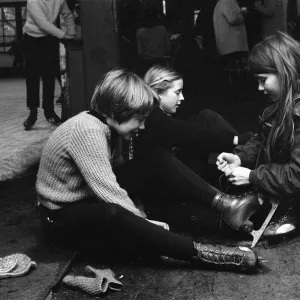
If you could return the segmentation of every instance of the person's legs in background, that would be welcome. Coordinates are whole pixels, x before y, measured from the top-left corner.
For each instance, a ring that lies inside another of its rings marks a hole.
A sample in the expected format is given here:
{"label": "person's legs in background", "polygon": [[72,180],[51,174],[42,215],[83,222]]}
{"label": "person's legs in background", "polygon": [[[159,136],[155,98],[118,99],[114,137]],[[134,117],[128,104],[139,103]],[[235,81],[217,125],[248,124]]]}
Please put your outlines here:
{"label": "person's legs in background", "polygon": [[47,121],[53,124],[58,125],[61,123],[61,119],[57,116],[54,110],[54,104],[55,82],[55,70],[57,66],[58,40],[56,37],[50,36],[45,36],[44,48],[42,64],[42,72],[41,77],[42,75],[43,89],[43,102],[42,106],[44,110],[44,114]]}
{"label": "person's legs in background", "polygon": [[25,130],[29,130],[33,126],[37,119],[37,111],[40,104],[39,94],[40,88],[40,82],[41,60],[41,38],[35,38],[25,34],[24,37],[25,66],[26,68],[26,88],[27,98],[26,102],[27,106],[30,111],[28,118],[23,122]]}

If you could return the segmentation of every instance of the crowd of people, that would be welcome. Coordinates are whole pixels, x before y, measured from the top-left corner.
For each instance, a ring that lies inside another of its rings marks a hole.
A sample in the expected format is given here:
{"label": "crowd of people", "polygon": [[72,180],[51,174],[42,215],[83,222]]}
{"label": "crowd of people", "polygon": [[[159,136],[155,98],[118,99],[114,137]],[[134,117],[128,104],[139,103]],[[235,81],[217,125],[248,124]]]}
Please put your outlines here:
{"label": "crowd of people", "polygon": [[[149,219],[141,205],[143,192],[153,185],[160,185],[166,193],[174,190],[188,199],[193,199],[219,213],[231,228],[249,234],[255,226],[252,216],[259,212],[261,205],[259,198],[266,200],[275,198],[281,203],[276,216],[263,233],[265,239],[295,233],[298,225],[298,193],[300,189],[299,169],[300,165],[299,151],[300,109],[299,103],[300,43],[287,33],[287,23],[281,18],[282,0],[253,2],[250,7],[262,15],[261,41],[250,47],[244,18],[250,8],[234,0],[219,0],[209,11],[211,26],[215,34],[215,44],[224,70],[230,73],[230,81],[239,80],[239,88],[243,87],[240,82],[247,77],[231,77],[240,65],[245,66],[258,81],[258,89],[268,97],[269,103],[260,117],[258,132],[247,135],[240,133],[219,114],[211,109],[202,110],[190,121],[178,119],[175,114],[183,100],[184,77],[172,66],[170,36],[162,24],[155,9],[148,9],[143,25],[136,33],[138,54],[140,59],[140,69],[132,71],[121,68],[110,70],[99,79],[90,103],[90,110],[82,112],[62,123],[53,110],[55,69],[59,39],[73,39],[76,33],[73,15],[64,0],[27,0],[27,19],[24,27],[27,103],[30,113],[24,124],[26,130],[31,129],[37,118],[37,110],[39,106],[39,79],[43,81],[43,106],[45,117],[52,124],[59,125],[50,137],[43,150],[36,181],[37,198],[43,232],[57,242],[67,241],[77,248],[91,241],[114,239],[116,247],[123,247],[118,241],[125,238],[127,243],[142,254],[150,249],[153,255],[164,256],[191,262],[194,267],[208,266],[237,270],[255,270],[260,264],[260,258],[256,251],[248,247],[204,244],[173,232],[166,222]],[[226,177],[232,188],[232,193],[225,193],[207,181],[205,172],[209,155],[213,152],[217,152],[216,168]],[[134,148],[129,159],[123,159],[124,149],[121,141],[126,141]],[[64,19],[65,31],[57,27],[55,22],[60,13]],[[201,42],[201,48],[210,47],[214,44],[204,38]],[[236,187],[245,187],[241,195]],[[272,17],[277,26],[270,25]],[[203,30],[200,36],[206,37]]]}

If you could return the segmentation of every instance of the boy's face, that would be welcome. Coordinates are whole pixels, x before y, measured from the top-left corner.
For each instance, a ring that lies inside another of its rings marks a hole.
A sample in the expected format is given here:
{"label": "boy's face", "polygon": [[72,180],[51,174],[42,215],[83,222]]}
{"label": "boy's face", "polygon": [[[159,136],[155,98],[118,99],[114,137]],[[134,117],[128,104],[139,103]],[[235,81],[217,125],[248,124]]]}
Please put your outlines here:
{"label": "boy's face", "polygon": [[146,118],[144,117],[133,117],[127,121],[120,124],[116,122],[113,127],[116,131],[123,139],[128,140],[140,130],[146,129],[145,128],[145,122]]}

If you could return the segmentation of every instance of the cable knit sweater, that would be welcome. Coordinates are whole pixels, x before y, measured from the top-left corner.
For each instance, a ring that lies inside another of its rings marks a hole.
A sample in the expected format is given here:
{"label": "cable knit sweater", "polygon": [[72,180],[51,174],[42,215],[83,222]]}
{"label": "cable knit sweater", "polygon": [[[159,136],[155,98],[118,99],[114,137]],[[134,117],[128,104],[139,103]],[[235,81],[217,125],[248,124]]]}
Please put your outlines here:
{"label": "cable knit sweater", "polygon": [[66,204],[87,199],[93,196],[102,201],[117,204],[139,216],[143,215],[129,197],[126,191],[120,187],[112,170],[110,147],[111,132],[109,127],[97,118],[85,112],[81,112],[58,127],[50,137],[43,150],[37,177],[36,187],[38,195],[38,199],[41,204],[50,209],[60,209]]}
{"label": "cable knit sweater", "polygon": [[59,15],[61,14],[64,20],[64,24],[66,28],[66,32],[70,35],[75,34],[75,25],[73,16],[65,1],[66,0],[27,0],[27,15],[26,22],[23,28],[24,33],[34,37],[41,37],[45,36],[49,34],[61,39],[65,36],[65,32],[55,26],[55,23]]}

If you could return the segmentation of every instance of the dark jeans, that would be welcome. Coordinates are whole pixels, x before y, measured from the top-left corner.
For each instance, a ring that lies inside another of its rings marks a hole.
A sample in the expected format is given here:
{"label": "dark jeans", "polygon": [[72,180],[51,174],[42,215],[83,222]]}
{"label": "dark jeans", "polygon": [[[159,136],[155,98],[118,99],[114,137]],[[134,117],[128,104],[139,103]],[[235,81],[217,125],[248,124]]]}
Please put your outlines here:
{"label": "dark jeans", "polygon": [[45,111],[53,111],[54,109],[55,76],[55,69],[57,60],[58,46],[58,40],[56,37],[48,35],[48,36],[36,38],[25,34],[24,37],[25,54],[26,74],[27,103],[27,108],[36,108],[40,106],[40,101],[39,97],[40,91],[40,79],[42,79],[43,86],[42,107]]}
{"label": "dark jeans", "polygon": [[155,255],[162,255],[178,259],[187,260],[191,260],[197,253],[191,240],[171,232],[151,223],[143,218],[137,216],[118,205],[92,199],[69,205],[57,211],[51,211],[40,206],[41,218],[42,225],[45,232],[48,236],[64,242],[72,241],[72,244],[83,247],[88,245],[100,250],[110,240],[115,240],[114,245],[122,249],[123,242],[132,249],[143,251],[145,249]]}
{"label": "dark jeans", "polygon": [[[115,204],[110,204],[100,200],[92,199],[69,205],[67,205],[62,209],[58,211],[51,211],[43,209],[42,219],[44,226],[52,236],[63,235],[84,244],[84,240],[88,239],[97,240],[102,244],[109,237],[113,237],[118,241],[125,238],[126,242],[140,248],[147,248],[157,254],[176,258],[189,260],[196,255],[196,251],[191,240],[177,235],[134,215],[134,214]],[[186,197],[190,197],[196,200],[202,201],[210,206],[218,190],[209,184],[202,178],[194,172],[165,148],[157,146],[151,149],[144,155],[139,155],[134,158],[115,170],[115,175],[120,186],[126,190],[131,197],[141,194],[152,184],[158,184],[163,186],[167,190],[177,191]],[[213,149],[221,145],[212,145]],[[220,125],[225,125],[219,120]],[[228,130],[232,129],[228,124]]]}
{"label": "dark jeans", "polygon": [[[64,240],[68,239],[78,245],[98,241],[99,245],[106,243],[107,239],[118,241],[122,241],[119,246],[122,247],[122,243],[130,244],[134,248],[151,250],[152,254],[168,256],[176,259],[191,260],[197,253],[191,240],[166,230],[143,219],[137,216],[118,205],[107,203],[102,200],[91,199],[69,205],[57,211],[50,211],[45,208],[41,208],[42,212],[42,221],[43,227],[48,235],[53,237],[57,237]],[[153,152],[149,159],[134,159],[117,169],[115,173],[120,186],[127,190],[130,196],[140,192],[154,179],[163,184],[168,188],[175,189],[186,195],[211,204],[217,190],[211,186],[204,180],[186,166],[172,154],[163,148],[157,147]]]}
{"label": "dark jeans", "polygon": [[[195,172],[201,176],[205,176],[208,168],[208,161],[210,153],[232,152],[234,148],[233,141],[233,137],[238,135],[238,131],[230,124],[218,113],[209,109],[204,109],[198,113],[195,119],[195,127],[204,127],[206,132],[206,136],[199,136],[199,140],[189,143],[184,144],[179,146],[176,152],[176,156],[186,165]],[[216,171],[217,171],[216,166],[214,166]]]}
{"label": "dark jeans", "polygon": [[170,190],[175,191],[184,196],[189,197],[195,200],[205,202],[210,206],[218,190],[213,187],[202,178],[189,168],[165,148],[157,146],[149,151],[143,156],[138,156],[117,169],[115,173],[120,186],[128,192],[130,196],[134,197],[153,184],[158,184],[164,187],[166,191]]}

